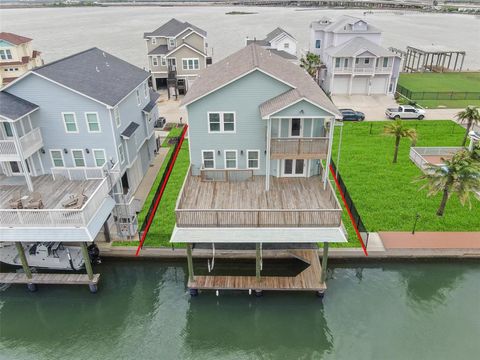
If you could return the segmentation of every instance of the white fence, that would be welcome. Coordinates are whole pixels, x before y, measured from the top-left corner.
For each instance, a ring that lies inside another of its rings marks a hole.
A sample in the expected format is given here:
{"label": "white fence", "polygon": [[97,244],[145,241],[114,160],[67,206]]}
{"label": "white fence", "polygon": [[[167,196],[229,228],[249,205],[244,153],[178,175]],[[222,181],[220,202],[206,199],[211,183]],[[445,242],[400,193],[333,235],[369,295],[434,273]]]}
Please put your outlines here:
{"label": "white fence", "polygon": [[410,155],[409,153],[410,158],[422,171],[429,162],[424,156],[440,156],[449,157],[453,155],[464,148],[460,147],[411,147],[410,150]]}

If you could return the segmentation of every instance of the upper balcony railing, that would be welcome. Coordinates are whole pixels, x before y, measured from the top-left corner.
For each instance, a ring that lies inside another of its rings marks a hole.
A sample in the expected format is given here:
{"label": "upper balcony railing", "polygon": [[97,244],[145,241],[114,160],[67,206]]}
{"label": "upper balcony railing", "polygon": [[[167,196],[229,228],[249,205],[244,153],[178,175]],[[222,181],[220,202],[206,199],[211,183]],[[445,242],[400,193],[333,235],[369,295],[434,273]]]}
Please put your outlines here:
{"label": "upper balcony railing", "polygon": [[312,137],[308,138],[271,138],[271,159],[290,158],[317,159],[326,158],[328,150],[329,139],[326,137]]}
{"label": "upper balcony railing", "polygon": [[111,186],[116,184],[120,177],[120,167],[118,162],[114,164],[110,169],[109,167],[110,165],[107,161],[103,166],[99,167],[57,167],[51,168],[51,173],[54,180],[60,176],[66,179],[71,180],[87,180],[102,179],[107,177],[107,174],[110,178],[110,182]]}
{"label": "upper balcony railing", "polygon": [[334,67],[334,71],[332,71],[336,74],[372,74],[377,73],[381,74],[390,73],[392,69],[392,66],[382,67],[383,66],[372,67],[374,66],[364,67],[356,67],[348,66],[346,67]]}
{"label": "upper balcony railing", "polygon": [[[43,140],[40,128],[36,128],[19,138],[19,142],[24,158],[28,158],[34,153],[39,150],[43,147]],[[22,160],[20,152],[15,143],[15,140],[0,140],[0,160],[7,161],[17,161]]]}

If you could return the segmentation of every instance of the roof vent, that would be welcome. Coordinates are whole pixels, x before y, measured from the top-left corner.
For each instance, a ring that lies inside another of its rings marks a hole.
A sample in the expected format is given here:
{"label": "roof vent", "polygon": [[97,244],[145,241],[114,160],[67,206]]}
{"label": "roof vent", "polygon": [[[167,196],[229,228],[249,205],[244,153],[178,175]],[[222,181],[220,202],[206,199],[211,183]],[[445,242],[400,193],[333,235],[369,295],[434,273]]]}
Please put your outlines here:
{"label": "roof vent", "polygon": [[105,52],[102,52],[103,57],[107,58],[106,57],[106,56]]}
{"label": "roof vent", "polygon": [[97,65],[96,67],[96,72],[100,72],[100,71]]}
{"label": "roof vent", "polygon": [[109,63],[107,62],[105,63],[106,67],[109,67]]}

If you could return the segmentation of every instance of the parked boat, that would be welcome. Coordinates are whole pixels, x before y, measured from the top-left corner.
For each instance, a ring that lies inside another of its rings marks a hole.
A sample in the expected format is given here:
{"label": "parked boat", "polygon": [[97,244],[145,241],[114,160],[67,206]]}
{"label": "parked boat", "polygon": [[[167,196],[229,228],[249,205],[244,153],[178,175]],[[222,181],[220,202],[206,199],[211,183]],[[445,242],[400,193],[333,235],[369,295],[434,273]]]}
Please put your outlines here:
{"label": "parked boat", "polygon": [[[41,243],[30,243],[24,244],[24,250],[27,262],[30,267],[57,270],[70,270],[75,271],[84,268],[85,264],[80,247],[69,245],[67,246],[60,242],[43,242]],[[21,261],[16,248],[15,244],[0,244],[0,262],[16,266],[22,266]],[[91,263],[99,263],[100,261],[98,248],[94,243],[87,247]]]}

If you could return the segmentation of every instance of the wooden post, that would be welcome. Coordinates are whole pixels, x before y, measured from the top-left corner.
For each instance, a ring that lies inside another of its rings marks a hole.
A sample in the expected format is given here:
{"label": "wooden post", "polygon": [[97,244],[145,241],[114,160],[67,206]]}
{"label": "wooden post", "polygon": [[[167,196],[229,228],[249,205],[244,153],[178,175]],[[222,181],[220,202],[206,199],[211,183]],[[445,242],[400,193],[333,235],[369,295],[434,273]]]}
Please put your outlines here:
{"label": "wooden post", "polygon": [[188,269],[189,281],[193,282],[194,280],[193,262],[192,253],[192,245],[191,243],[187,243],[187,259]]}
{"label": "wooden post", "polygon": [[324,242],[323,247],[323,254],[321,266],[322,267],[321,278],[321,283],[324,283],[326,279],[327,270],[328,256],[328,252],[329,244],[328,242]]}
{"label": "wooden post", "polygon": [[261,277],[260,257],[260,243],[256,243],[256,278],[257,282],[259,282]]}
{"label": "wooden post", "polygon": [[22,264],[23,269],[27,277],[27,278],[31,279],[32,277],[32,275],[25,255],[23,245],[20,243],[22,242],[15,242],[16,247]]}
{"label": "wooden post", "polygon": [[81,242],[81,247],[82,253],[84,260],[85,266],[88,276],[88,277],[91,281],[93,278],[93,272],[90,259],[87,248],[86,242]]}

